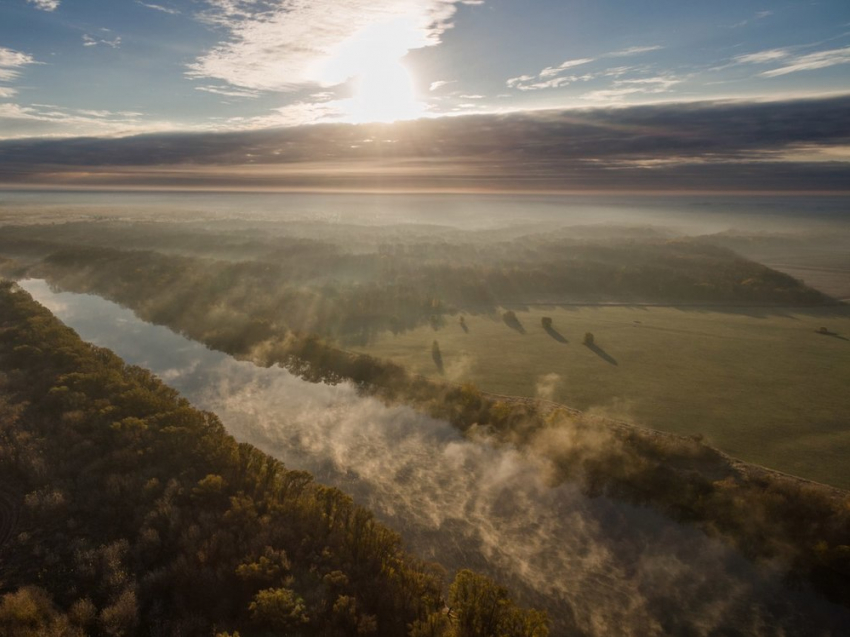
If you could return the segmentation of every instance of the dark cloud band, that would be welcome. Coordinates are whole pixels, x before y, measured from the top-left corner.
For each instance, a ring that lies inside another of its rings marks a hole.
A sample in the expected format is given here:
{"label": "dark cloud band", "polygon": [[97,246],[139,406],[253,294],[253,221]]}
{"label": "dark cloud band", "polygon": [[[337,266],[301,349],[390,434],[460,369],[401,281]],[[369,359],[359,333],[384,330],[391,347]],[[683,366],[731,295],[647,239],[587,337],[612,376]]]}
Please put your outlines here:
{"label": "dark cloud band", "polygon": [[460,188],[559,190],[621,188],[663,190],[711,189],[748,190],[850,190],[850,96],[765,103],[715,102],[561,111],[547,111],[450,117],[392,124],[358,125],[334,124],[232,133],[159,134],[120,138],[29,139],[0,142],[0,182],[7,184],[74,184],[97,186],[281,188]]}

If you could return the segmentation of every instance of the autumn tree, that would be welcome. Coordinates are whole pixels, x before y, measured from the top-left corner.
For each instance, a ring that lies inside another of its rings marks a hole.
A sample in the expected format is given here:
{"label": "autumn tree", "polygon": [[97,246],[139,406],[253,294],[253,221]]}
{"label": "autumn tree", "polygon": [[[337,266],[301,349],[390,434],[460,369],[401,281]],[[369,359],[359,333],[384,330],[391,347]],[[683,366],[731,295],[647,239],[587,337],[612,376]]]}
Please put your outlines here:
{"label": "autumn tree", "polygon": [[547,637],[549,632],[549,621],[545,613],[521,608],[511,599],[506,589],[488,578],[468,570],[462,570],[457,575],[449,590],[449,603],[454,620],[455,637],[488,637],[496,635],[503,637]]}

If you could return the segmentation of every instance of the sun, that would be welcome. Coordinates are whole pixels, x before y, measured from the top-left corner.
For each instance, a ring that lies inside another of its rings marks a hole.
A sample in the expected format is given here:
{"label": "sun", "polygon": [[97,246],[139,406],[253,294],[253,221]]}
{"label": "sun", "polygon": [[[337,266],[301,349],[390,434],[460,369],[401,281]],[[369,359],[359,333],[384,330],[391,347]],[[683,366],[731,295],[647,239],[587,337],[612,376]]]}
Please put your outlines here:
{"label": "sun", "polygon": [[424,110],[423,104],[416,99],[412,79],[407,69],[398,61],[390,61],[364,70],[355,80],[355,94],[343,107],[352,123],[380,122],[389,122],[420,117]]}
{"label": "sun", "polygon": [[339,107],[345,114],[345,119],[351,123],[390,122],[421,117],[425,110],[424,105],[417,97],[413,79],[403,60],[410,49],[422,46],[416,31],[406,19],[398,19],[385,23],[371,25],[341,45],[321,71],[322,80],[329,85],[350,82],[354,91],[351,97],[340,101]]}

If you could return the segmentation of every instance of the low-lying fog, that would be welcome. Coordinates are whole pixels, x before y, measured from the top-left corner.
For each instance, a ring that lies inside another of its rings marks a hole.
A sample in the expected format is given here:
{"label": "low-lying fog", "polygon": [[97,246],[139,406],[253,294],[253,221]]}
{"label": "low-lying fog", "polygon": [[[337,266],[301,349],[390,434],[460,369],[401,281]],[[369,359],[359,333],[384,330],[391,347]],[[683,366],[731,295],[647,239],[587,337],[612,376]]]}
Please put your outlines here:
{"label": "low-lying fog", "polygon": [[[712,235],[709,240],[788,274],[837,299],[850,299],[850,200],[846,197],[809,195],[592,195],[257,193],[66,191],[0,191],[0,225],[61,224],[68,222],[118,222],[112,231],[118,242],[113,247],[181,252],[179,237],[164,244],[136,244],[129,236],[122,238],[121,224],[163,224],[182,236],[183,230],[244,239],[290,237],[327,241],[357,252],[400,240],[486,242],[511,240],[525,234],[546,234],[565,229],[569,236],[592,241],[624,240],[623,228],[651,229],[660,237]],[[257,256],[218,249],[221,241],[211,239],[203,256],[225,259],[251,259]],[[199,255],[196,244],[186,254]],[[61,238],[58,226],[50,236]]]}
{"label": "low-lying fog", "polygon": [[211,221],[238,220],[242,229],[250,221],[279,222],[299,221],[382,226],[400,224],[444,225],[469,230],[487,230],[528,226],[567,226],[585,224],[631,224],[664,226],[679,234],[703,234],[735,229],[748,232],[782,232],[820,230],[837,226],[848,227],[848,198],[836,196],[790,195],[781,196],[626,195],[397,194],[263,193],[0,191],[0,224],[11,223],[58,222],[83,219],[163,220],[176,221],[205,220]]}
{"label": "low-lying fog", "polygon": [[410,549],[451,569],[466,565],[498,577],[521,594],[525,603],[546,608],[555,621],[553,634],[618,635],[838,635],[850,622],[850,613],[817,598],[806,590],[788,588],[771,568],[755,568],[734,551],[691,528],[678,525],[650,511],[601,498],[589,499],[573,486],[547,487],[544,461],[515,450],[464,439],[450,426],[403,407],[386,407],[374,399],[360,397],[349,383],[333,386],[307,383],[279,368],[263,369],[210,350],[160,327],[143,323],[130,312],[97,297],[52,292],[44,281],[28,280],[20,284],[87,340],[110,348],[129,362],[149,368],[200,407],[216,412],[235,438],[255,444],[293,468],[310,470],[321,481],[341,488],[403,535]]}

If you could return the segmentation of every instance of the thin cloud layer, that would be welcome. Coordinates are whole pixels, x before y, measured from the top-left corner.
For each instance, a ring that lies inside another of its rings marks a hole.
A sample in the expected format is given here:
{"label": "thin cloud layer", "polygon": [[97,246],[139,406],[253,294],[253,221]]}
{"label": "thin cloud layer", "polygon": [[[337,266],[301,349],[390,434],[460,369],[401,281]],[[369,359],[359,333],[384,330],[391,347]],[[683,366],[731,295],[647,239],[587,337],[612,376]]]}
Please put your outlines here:
{"label": "thin cloud layer", "polygon": [[82,38],[84,47],[93,47],[101,45],[107,46],[113,48],[119,48],[121,44],[121,37],[119,36],[111,40],[99,39],[89,35],[83,35]]}
{"label": "thin cloud layer", "polygon": [[27,54],[3,47],[0,47],[0,81],[6,82],[16,80],[20,75],[22,67],[35,63],[34,58]]}
{"label": "thin cloud layer", "polygon": [[449,27],[459,4],[478,5],[484,0],[315,0],[311,2],[290,2],[279,0],[258,3],[251,0],[208,0],[209,8],[203,15],[204,20],[223,29],[227,35],[225,41],[199,57],[189,67],[188,76],[195,78],[215,79],[245,89],[269,91],[291,91],[309,85],[327,86],[346,81],[350,76],[334,77],[333,70],[328,68],[349,42],[380,28],[383,37],[374,39],[374,55],[399,59],[410,50],[435,45]]}
{"label": "thin cloud layer", "polygon": [[773,49],[754,53],[741,55],[734,58],[734,63],[745,64],[759,64],[770,63],[787,58],[790,54],[787,49]]}
{"label": "thin cloud layer", "polygon": [[808,71],[825,68],[842,64],[846,64],[850,63],[850,46],[843,48],[821,51],[793,57],[783,60],[785,63],[779,68],[763,72],[762,75],[766,77],[774,77],[802,71]]}
{"label": "thin cloud layer", "polygon": [[[66,131],[71,128],[81,135],[127,136],[149,131],[153,128],[160,130],[173,130],[175,125],[164,122],[152,122],[142,119],[143,113],[132,111],[110,111],[102,109],[77,109],[48,104],[35,104],[27,106],[11,103],[0,103],[0,130],[11,138],[29,135],[42,135],[46,137],[67,137]],[[0,149],[0,163],[4,152]]]}
{"label": "thin cloud layer", "polygon": [[752,24],[774,15],[774,12],[769,10],[764,10],[755,13],[751,18],[746,19],[729,26],[735,29],[744,27]]}
{"label": "thin cloud layer", "polygon": [[650,46],[637,46],[631,47],[617,51],[608,54],[608,57],[627,57],[659,50],[663,48],[661,45],[652,45]]}
{"label": "thin cloud layer", "polygon": [[139,4],[147,8],[172,15],[178,15],[182,13],[179,10],[161,5],[143,2],[140,0],[136,0],[137,4]]}
{"label": "thin cloud layer", "polygon": [[[795,49],[791,47],[765,50],[737,56],[732,59],[731,65],[751,64],[758,65],[780,65],[775,68],[763,71],[758,75],[762,77],[771,78],[806,71],[812,71],[850,63],[850,46],[841,48],[805,53],[795,53]],[[717,69],[729,68],[728,65]]]}
{"label": "thin cloud layer", "polygon": [[[589,58],[569,59],[558,65],[546,67],[537,73],[531,75],[527,74],[511,78],[506,81],[506,87],[522,91],[533,91],[563,87],[578,82],[586,82],[603,77],[617,76],[623,70],[631,70],[626,67],[619,67],[597,71],[566,75],[565,73],[577,67],[583,66],[609,58],[631,57],[663,49],[659,44],[650,46],[636,46],[611,52],[603,55],[598,58]],[[600,90],[591,95],[603,95]],[[621,95],[626,93],[619,91]]]}
{"label": "thin cloud layer", "polygon": [[635,190],[846,190],[850,189],[850,96],[824,99],[761,103],[717,102],[452,117],[378,125],[331,124],[233,133],[158,134],[116,139],[12,140],[0,143],[0,181],[7,184],[46,183],[127,186],[219,187],[250,188],[595,190],[613,187]]}
{"label": "thin cloud layer", "polygon": [[33,4],[36,8],[41,10],[50,12],[56,10],[60,4],[60,0],[26,0],[31,4]]}

